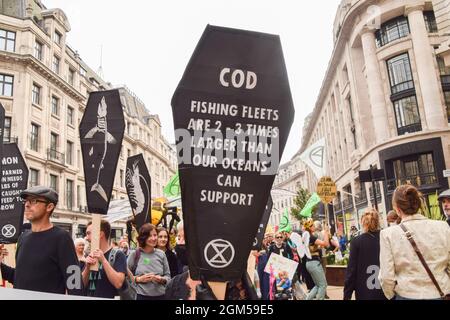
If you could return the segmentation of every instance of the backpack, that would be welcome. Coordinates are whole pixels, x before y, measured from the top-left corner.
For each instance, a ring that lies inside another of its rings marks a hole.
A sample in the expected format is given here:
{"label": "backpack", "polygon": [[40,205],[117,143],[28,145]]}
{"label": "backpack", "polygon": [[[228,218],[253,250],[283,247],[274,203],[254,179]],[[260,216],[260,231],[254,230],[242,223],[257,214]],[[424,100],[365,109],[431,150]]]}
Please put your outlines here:
{"label": "backpack", "polygon": [[[128,274],[126,274],[125,280],[122,287],[118,291],[121,300],[136,300],[137,294],[137,288],[135,282],[134,284],[134,279],[129,278]],[[120,249],[113,248],[109,256],[108,261],[113,268],[115,263],[116,257]],[[133,275],[135,274],[140,257],[140,249],[136,250],[134,262],[133,267],[131,270]]]}

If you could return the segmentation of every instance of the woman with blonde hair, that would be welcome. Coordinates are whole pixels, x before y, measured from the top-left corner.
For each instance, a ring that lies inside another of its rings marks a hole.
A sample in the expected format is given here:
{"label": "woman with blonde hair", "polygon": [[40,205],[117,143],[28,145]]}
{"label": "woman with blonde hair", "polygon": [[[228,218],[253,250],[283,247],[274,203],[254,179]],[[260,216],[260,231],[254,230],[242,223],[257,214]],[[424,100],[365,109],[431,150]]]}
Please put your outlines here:
{"label": "woman with blonde hair", "polygon": [[367,209],[361,218],[361,222],[363,233],[352,240],[349,262],[347,269],[344,290],[344,300],[351,300],[354,292],[356,300],[386,300],[378,281],[378,274],[380,263],[379,259],[380,249],[380,222],[378,212],[374,209]]}
{"label": "woman with blonde hair", "polygon": [[381,232],[380,253],[380,272],[379,279],[383,290],[387,298],[391,299],[395,297],[398,300],[431,300],[444,299],[450,292],[450,229],[447,223],[443,221],[433,221],[428,219],[420,213],[423,202],[422,196],[414,186],[408,185],[402,185],[395,190],[392,201],[393,207],[402,221],[400,225],[387,228]]}
{"label": "woman with blonde hair", "polygon": [[306,242],[306,268],[308,272],[311,276],[313,280],[315,285],[306,298],[306,300],[324,300],[326,295],[327,283],[325,273],[321,263],[320,256],[320,248],[322,247],[327,248],[329,245],[329,231],[328,226],[324,226],[323,230],[325,231],[323,240],[318,239],[317,235],[315,233],[316,230],[312,219],[309,219],[304,222],[305,235],[305,239],[310,238]]}

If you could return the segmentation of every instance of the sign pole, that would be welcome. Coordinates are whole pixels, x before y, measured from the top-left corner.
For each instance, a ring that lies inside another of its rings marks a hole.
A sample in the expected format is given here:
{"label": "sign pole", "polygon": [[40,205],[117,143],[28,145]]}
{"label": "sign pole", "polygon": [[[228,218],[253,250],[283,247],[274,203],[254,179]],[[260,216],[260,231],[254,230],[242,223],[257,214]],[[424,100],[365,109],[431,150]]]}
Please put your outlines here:
{"label": "sign pole", "polygon": [[[100,233],[101,219],[101,215],[97,214],[93,214],[92,223],[92,229],[91,248],[91,252],[92,252],[100,248]],[[99,269],[99,265],[97,261],[97,264],[92,266],[91,267],[91,271],[98,271]]]}
{"label": "sign pole", "polygon": [[377,212],[378,212],[377,194],[376,189],[376,184],[374,176],[374,167],[371,165],[370,167],[372,187],[374,198],[374,206]]}
{"label": "sign pole", "polygon": [[219,300],[224,301],[225,299],[226,289],[227,283],[223,282],[208,282],[209,285],[214,294],[218,301]]}
{"label": "sign pole", "polygon": [[254,277],[256,266],[256,258],[252,251],[249,256],[249,258],[247,264],[247,272],[249,276],[252,283],[254,284],[255,282],[255,275]]}

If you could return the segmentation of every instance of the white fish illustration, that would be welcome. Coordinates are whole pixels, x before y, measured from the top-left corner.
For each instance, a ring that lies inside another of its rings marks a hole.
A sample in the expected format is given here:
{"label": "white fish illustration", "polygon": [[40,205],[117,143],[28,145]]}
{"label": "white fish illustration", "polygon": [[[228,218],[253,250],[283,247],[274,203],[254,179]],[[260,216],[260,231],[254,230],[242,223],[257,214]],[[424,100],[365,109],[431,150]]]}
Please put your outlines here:
{"label": "white fish illustration", "polygon": [[103,187],[99,182],[101,170],[104,168],[104,162],[107,152],[108,148],[108,144],[116,144],[117,140],[108,132],[107,123],[107,109],[108,107],[106,103],[105,97],[103,97],[98,107],[97,121],[97,125],[93,128],[85,135],[84,139],[92,139],[96,133],[103,133],[105,138],[104,141],[104,151],[103,156],[100,163],[99,168],[97,175],[97,182],[91,187],[91,192],[97,192],[107,203],[108,199],[105,191]]}
{"label": "white fish illustration", "polygon": [[[126,182],[128,189],[128,195],[130,199],[136,206],[135,215],[139,215],[143,212],[145,205],[145,197],[144,192],[141,185],[141,178],[146,185],[147,189],[147,194],[149,194],[147,183],[143,176],[140,173],[138,165],[139,160],[133,163],[132,168],[127,168],[126,178]],[[147,214],[148,216],[148,211]]]}

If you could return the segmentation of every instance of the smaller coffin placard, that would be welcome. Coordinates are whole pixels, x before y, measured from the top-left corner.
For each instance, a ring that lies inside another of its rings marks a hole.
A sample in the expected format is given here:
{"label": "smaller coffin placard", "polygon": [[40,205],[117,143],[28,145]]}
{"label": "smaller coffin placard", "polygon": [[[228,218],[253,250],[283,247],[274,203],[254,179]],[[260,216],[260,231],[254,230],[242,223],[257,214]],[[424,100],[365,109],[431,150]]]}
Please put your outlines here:
{"label": "smaller coffin placard", "polygon": [[268,222],[272,211],[273,205],[273,201],[271,195],[267,204],[265,210],[263,217],[259,226],[257,234],[254,241],[252,250],[261,250],[262,246],[262,241],[263,241]]}
{"label": "smaller coffin placard", "polygon": [[127,159],[126,178],[126,187],[131,207],[134,213],[137,230],[143,225],[151,222],[151,215],[150,211],[151,203],[151,179],[143,155],[139,153],[139,155],[131,157]]}
{"label": "smaller coffin placard", "polygon": [[20,193],[27,188],[28,178],[28,169],[19,149],[17,144],[5,144],[3,147],[3,156],[1,161],[2,165],[0,215],[0,244],[12,244],[16,243],[20,235],[23,222],[24,205],[20,197]]}
{"label": "smaller coffin placard", "polygon": [[125,128],[124,118],[120,95],[118,90],[91,92],[85,112],[80,124],[80,137],[82,150],[86,189],[88,209],[90,213],[106,215],[113,187],[114,180]]}

